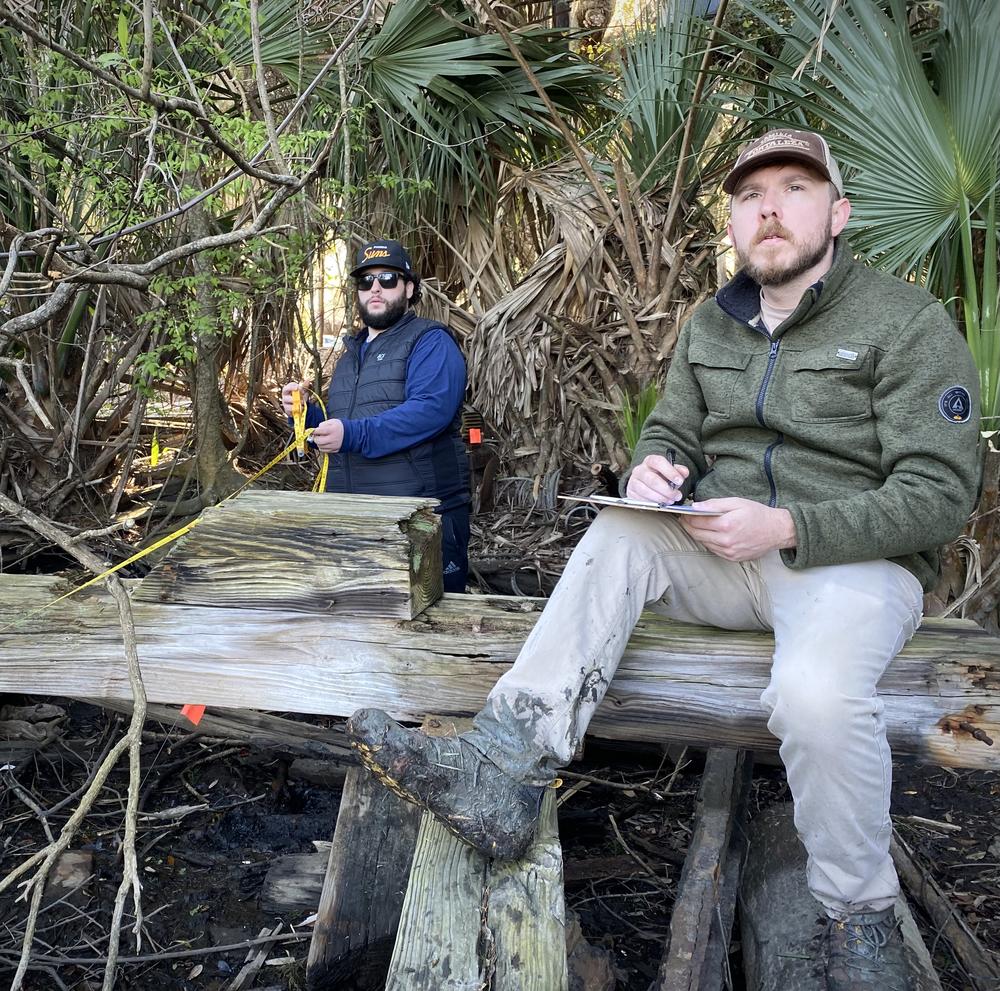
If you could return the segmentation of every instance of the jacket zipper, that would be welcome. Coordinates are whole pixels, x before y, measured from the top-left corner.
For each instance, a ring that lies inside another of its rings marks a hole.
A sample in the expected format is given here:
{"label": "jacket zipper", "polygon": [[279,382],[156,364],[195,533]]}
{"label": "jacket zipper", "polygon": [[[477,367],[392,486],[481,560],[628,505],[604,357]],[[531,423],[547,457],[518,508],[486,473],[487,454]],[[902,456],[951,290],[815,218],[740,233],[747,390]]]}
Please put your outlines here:
{"label": "jacket zipper", "polygon": [[[360,356],[360,347],[356,349],[357,360],[356,375],[351,398],[348,410],[348,418],[352,417],[354,410],[363,362],[367,355],[371,345],[370,342],[368,348],[366,348],[364,356]],[[350,458],[346,452],[343,453],[347,492],[352,492],[351,477]]]}
{"label": "jacket zipper", "polygon": [[[780,344],[780,340],[771,340],[767,366],[757,398],[755,406],[755,411],[758,421],[762,426],[766,427],[763,415],[763,410],[766,393],[774,368]],[[769,486],[770,496],[768,505],[773,509],[776,505],[777,496],[775,483],[772,472],[772,460],[775,449],[783,443],[783,434],[779,432],[774,442],[767,447],[764,456],[764,470]],[[749,325],[756,331],[763,334],[764,331],[753,325]]]}

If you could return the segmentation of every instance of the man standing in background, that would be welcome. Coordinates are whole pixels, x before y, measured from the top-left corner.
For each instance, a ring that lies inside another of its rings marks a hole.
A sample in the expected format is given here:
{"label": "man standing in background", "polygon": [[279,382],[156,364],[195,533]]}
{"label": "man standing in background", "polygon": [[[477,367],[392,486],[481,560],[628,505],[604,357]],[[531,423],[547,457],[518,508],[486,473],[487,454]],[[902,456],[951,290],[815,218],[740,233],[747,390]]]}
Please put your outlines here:
{"label": "man standing in background", "polygon": [[[412,309],[421,298],[420,283],[408,253],[397,240],[379,240],[362,246],[350,275],[355,281],[358,306],[364,325],[359,334],[347,335],[330,384],[325,414],[316,403],[309,402],[305,425],[314,429],[309,442],[330,457],[326,492],[437,498],[441,518],[444,591],[464,591],[468,568],[470,484],[466,449],[460,433],[461,407],[466,385],[466,363],[452,334],[443,324],[416,316]],[[308,382],[289,382],[282,387],[282,406],[290,417],[295,389],[308,396]]]}

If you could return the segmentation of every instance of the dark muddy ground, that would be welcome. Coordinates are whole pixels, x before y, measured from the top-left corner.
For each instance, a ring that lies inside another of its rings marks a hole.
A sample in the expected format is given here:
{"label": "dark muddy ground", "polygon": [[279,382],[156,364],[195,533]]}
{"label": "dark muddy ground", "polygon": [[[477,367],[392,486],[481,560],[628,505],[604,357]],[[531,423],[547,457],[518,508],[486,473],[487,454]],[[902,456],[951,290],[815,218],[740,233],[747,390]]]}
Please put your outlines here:
{"label": "dark muddy ground", "polygon": [[[250,988],[302,989],[310,926],[305,912],[278,919],[259,906],[263,878],[275,856],[313,850],[313,842],[331,839],[339,798],[337,790],[288,778],[288,756],[193,737],[179,724],[166,729],[152,723],[143,753],[142,815],[138,845],[143,887],[143,942],[137,955],[133,938],[123,934],[122,955],[145,958],[122,965],[116,988],[153,991],[226,991],[244,962],[248,948],[212,949],[240,944],[278,926],[285,940],[274,943]],[[701,754],[689,752],[679,766],[654,750],[592,743],[565,779],[559,818],[565,858],[567,905],[577,913],[586,939],[610,953],[621,991],[645,991],[657,969],[687,842],[701,767]],[[938,881],[987,948],[1000,951],[1000,775],[900,766],[895,791],[897,825],[927,871]],[[36,991],[100,988],[100,967],[84,963],[103,956],[120,868],[118,853],[128,783],[124,764],[115,771],[72,846],[92,869],[92,879],[41,916],[26,988]],[[80,787],[113,734],[121,733],[121,721],[98,708],[57,700],[69,712],[60,737],[0,774],[0,874],[7,873],[46,841],[38,809],[49,810]],[[10,982],[20,948],[26,911],[9,890],[0,897],[0,982]],[[754,777],[753,810],[787,797],[780,769],[763,766]],[[926,932],[947,991],[970,988],[944,941]],[[77,803],[71,801],[47,817],[48,827],[56,834]],[[656,877],[644,872],[636,858],[656,866]],[[740,965],[737,939],[732,965]],[[126,914],[126,935],[134,920]]]}

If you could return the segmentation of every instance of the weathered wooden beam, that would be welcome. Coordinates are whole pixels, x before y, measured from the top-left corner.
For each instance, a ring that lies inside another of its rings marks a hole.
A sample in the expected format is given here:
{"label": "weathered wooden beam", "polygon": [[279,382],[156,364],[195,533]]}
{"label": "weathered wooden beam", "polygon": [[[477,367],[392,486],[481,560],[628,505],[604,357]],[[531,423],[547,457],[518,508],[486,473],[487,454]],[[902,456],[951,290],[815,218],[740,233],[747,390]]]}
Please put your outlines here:
{"label": "weathered wooden beam", "polygon": [[479,853],[456,838],[428,813],[421,819],[412,869],[386,983],[386,991],[456,991],[488,984],[479,959],[478,948],[482,931],[483,890],[486,882],[486,861]]}
{"label": "weathered wooden beam", "polygon": [[[821,930],[820,922],[825,918],[822,907],[809,892],[806,882],[806,855],[794,827],[791,804],[772,807],[756,817],[750,826],[750,844],[741,887],[742,942],[748,991],[826,991],[827,984],[820,942],[814,938]],[[905,947],[907,974],[887,975],[886,986],[906,987],[912,991],[941,991],[941,986],[905,899],[901,895],[894,907]]]}
{"label": "weathered wooden beam", "polygon": [[133,597],[138,601],[218,606],[245,609],[271,608],[316,613],[412,618],[442,595],[440,517],[432,511],[436,500],[363,495],[323,494],[252,489],[205,511],[194,528],[172,547],[167,557],[141,582]]}
{"label": "weathered wooden beam", "polygon": [[[476,713],[499,675],[511,664],[544,603],[502,596],[447,595],[415,620],[403,621],[347,615],[332,617],[276,611],[133,603],[144,686],[151,701],[348,715],[364,706],[380,706],[399,718],[417,721],[428,711],[457,717]],[[771,635],[677,624],[647,611],[638,624],[608,694],[590,726],[594,735],[639,741],[672,740],[705,747],[716,745],[766,751],[776,749],[758,699],[768,680],[773,644]],[[974,733],[1000,739],[1000,642],[967,621],[928,621],[888,669],[880,684],[893,751],[946,766],[1000,768],[1000,745],[989,746]],[[68,588],[55,578],[0,576],[0,690],[62,696],[130,697],[117,612],[104,592],[90,590],[29,616]]]}
{"label": "weathered wooden beam", "polygon": [[[725,985],[723,971],[724,953],[710,953],[714,938],[721,947],[728,947],[738,884],[738,870],[734,878],[728,858],[733,833],[747,794],[752,758],[744,751],[725,748],[713,748],[708,751],[696,806],[695,823],[671,917],[668,944],[652,991],[722,991]],[[731,884],[726,887],[727,870]]]}
{"label": "weathered wooden beam", "polygon": [[536,839],[521,860],[503,864],[489,861],[457,839],[427,812],[422,820],[395,947],[386,983],[386,991],[464,991],[485,986],[522,991],[566,991],[568,985],[562,859],[556,823],[555,794],[550,788],[545,795]]}
{"label": "weathered wooden beam", "polygon": [[310,991],[331,991],[342,986],[347,978],[363,975],[365,986],[382,987],[395,938],[403,902],[406,878],[412,858],[420,819],[420,809],[397,798],[364,770],[354,767],[347,773],[307,962],[307,985]]}

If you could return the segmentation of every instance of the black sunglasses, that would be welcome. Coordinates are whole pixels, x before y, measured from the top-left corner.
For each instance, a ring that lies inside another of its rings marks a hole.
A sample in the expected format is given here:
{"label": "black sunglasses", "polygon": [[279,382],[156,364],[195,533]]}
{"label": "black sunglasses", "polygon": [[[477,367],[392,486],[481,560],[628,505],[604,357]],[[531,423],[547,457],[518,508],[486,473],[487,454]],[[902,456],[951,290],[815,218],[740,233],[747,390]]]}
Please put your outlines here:
{"label": "black sunglasses", "polygon": [[382,287],[386,289],[394,289],[397,285],[401,274],[394,272],[382,272],[375,274],[365,274],[355,278],[355,282],[356,288],[360,291],[370,291],[376,279]]}

